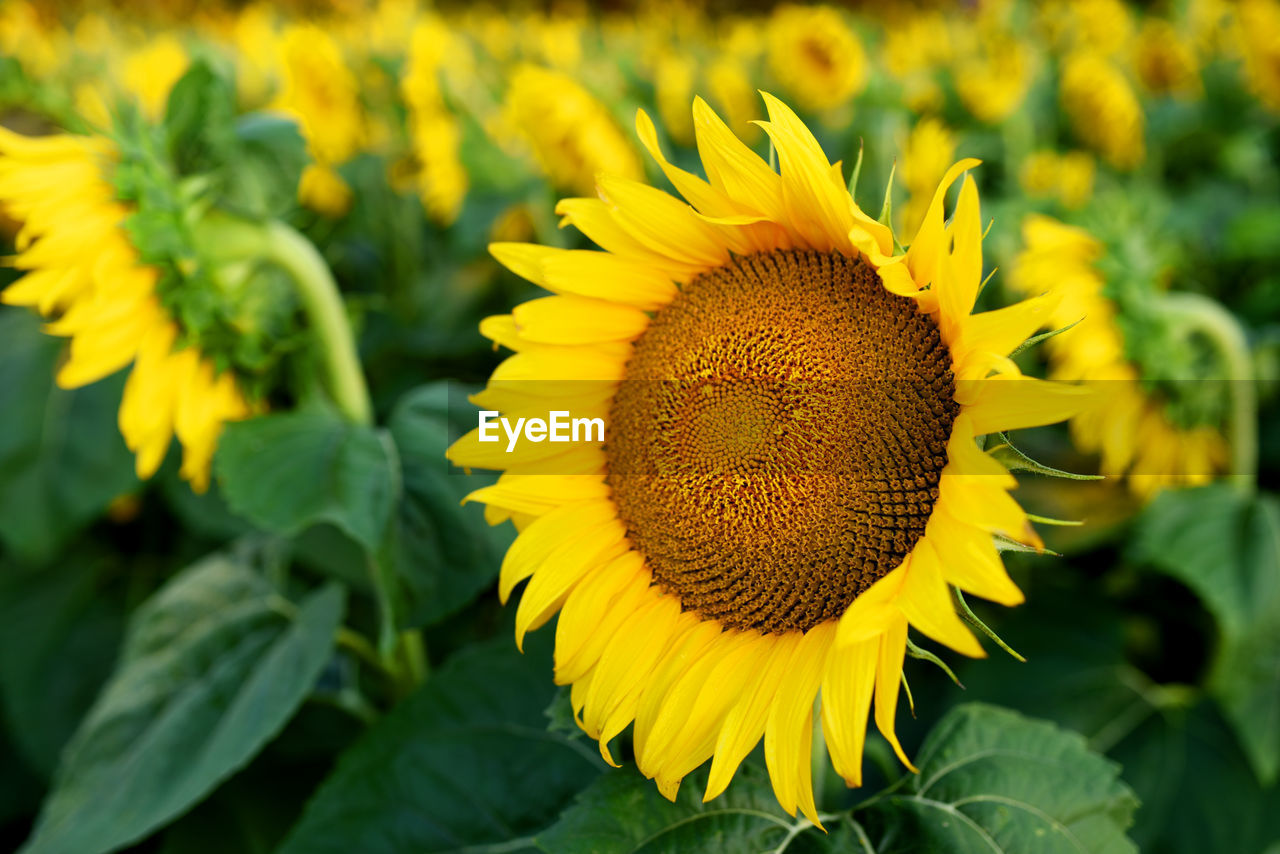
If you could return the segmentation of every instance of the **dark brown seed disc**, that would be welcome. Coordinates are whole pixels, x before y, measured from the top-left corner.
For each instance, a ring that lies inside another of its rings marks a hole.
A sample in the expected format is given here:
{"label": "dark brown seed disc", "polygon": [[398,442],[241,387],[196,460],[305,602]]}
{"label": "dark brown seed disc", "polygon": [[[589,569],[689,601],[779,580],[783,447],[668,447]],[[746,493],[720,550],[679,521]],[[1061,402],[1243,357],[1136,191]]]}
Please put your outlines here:
{"label": "dark brown seed disc", "polygon": [[861,591],[896,567],[920,538],[932,510],[953,421],[957,414],[950,354],[933,320],[916,309],[914,301],[888,293],[870,263],[834,253],[792,250],[750,255],[693,279],[640,336],[613,401],[605,448],[614,500],[634,546],[644,554],[658,584],[689,609],[729,627],[770,633],[809,629],[842,614]]}

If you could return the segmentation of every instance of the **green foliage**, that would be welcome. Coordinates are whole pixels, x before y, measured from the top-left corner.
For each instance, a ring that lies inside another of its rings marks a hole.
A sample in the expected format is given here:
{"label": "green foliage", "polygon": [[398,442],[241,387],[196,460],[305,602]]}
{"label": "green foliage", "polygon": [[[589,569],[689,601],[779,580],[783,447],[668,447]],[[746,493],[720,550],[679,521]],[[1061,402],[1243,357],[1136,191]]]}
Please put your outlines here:
{"label": "green foliage", "polygon": [[25,852],[107,852],[139,839],[191,806],[256,753],[279,730],[310,691],[329,654],[343,610],[344,592],[334,585],[312,594],[296,607],[278,595],[259,574],[227,556],[215,555],[181,573],[140,607],[131,620],[117,669],[69,745]]}
{"label": "green foliage", "polygon": [[320,412],[300,412],[261,417],[229,425],[220,442],[214,470],[230,508],[266,531],[293,535],[313,524],[330,521],[371,552],[378,550],[398,494],[398,461],[386,435],[348,421],[335,414]]}
{"label": "green foliage", "polygon": [[124,628],[118,606],[105,592],[104,558],[80,552],[66,556],[58,565],[33,570],[7,565],[0,572],[0,701],[18,750],[31,768],[47,779],[53,773],[62,750],[112,670]]}
{"label": "green foliage", "polygon": [[[545,826],[577,791],[597,775],[603,765],[593,745],[548,731],[543,711],[555,689],[546,677],[550,662],[550,639],[545,634],[532,637],[526,655],[520,655],[507,635],[457,655],[421,689],[375,725],[339,761],[336,770],[316,794],[279,854],[319,854],[358,851],[367,854],[419,851],[479,852]],[[505,844],[500,851],[518,850]]]}
{"label": "green foliage", "polygon": [[1280,503],[1271,495],[1246,495],[1225,483],[1198,489],[1164,493],[1148,509],[1139,523],[1134,549],[1135,558],[1172,575],[1196,592],[1216,618],[1220,635],[1209,685],[1239,734],[1259,778],[1266,784],[1275,781],[1280,770],[1280,533]]}
{"label": "green foliage", "polygon": [[492,481],[492,477],[469,476],[452,467],[443,456],[452,436],[459,435],[460,422],[472,412],[460,393],[451,408],[449,383],[432,383],[410,391],[402,397],[390,419],[389,428],[396,442],[403,468],[404,499],[399,506],[396,567],[409,595],[409,625],[430,625],[459,609],[492,583],[514,532],[509,524],[496,528],[486,525],[480,506],[462,506],[460,502],[470,492]]}
{"label": "green foliage", "polygon": [[996,707],[970,703],[953,710],[933,728],[918,756],[919,775],[909,775],[853,809],[821,816],[827,836],[803,818],[792,818],[778,809],[766,771],[750,763],[742,768],[727,793],[708,804],[700,799],[706,776],[702,771],[684,782],[674,804],[665,803],[652,784],[633,772],[608,774],[586,790],[556,824],[535,836],[540,849],[551,854],[653,854],[699,850],[735,852],[757,851],[826,852],[861,850],[878,854],[913,851],[980,852],[1129,852],[1138,850],[1125,835],[1138,801],[1118,778],[1118,767],[1088,750],[1080,736]]}
{"label": "green foliage", "polygon": [[65,344],[41,333],[38,318],[24,309],[0,308],[0,511],[0,541],[18,555],[34,563],[48,559],[105,510],[110,501],[136,487],[132,458],[115,427],[123,376],[75,390],[59,389],[52,379]]}
{"label": "green foliage", "polygon": [[1102,854],[1138,851],[1125,834],[1138,803],[1131,790],[1118,779],[1119,767],[1089,751],[1082,737],[1040,721],[1032,721],[999,707],[971,704],[953,710],[930,733],[916,760],[920,773],[906,779],[906,785],[876,800],[860,815],[877,852],[932,850],[955,852],[1088,852]]}

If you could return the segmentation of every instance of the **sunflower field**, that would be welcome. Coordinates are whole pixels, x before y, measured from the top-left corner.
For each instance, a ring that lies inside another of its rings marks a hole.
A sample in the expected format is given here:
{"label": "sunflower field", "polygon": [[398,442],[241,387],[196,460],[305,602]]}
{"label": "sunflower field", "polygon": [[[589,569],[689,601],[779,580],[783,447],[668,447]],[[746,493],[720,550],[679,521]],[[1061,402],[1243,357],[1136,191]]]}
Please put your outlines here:
{"label": "sunflower field", "polygon": [[1280,0],[976,0],[965,4],[449,3],[408,0],[0,0],[0,850],[31,854],[511,854],[866,852],[870,854],[1280,854]]}

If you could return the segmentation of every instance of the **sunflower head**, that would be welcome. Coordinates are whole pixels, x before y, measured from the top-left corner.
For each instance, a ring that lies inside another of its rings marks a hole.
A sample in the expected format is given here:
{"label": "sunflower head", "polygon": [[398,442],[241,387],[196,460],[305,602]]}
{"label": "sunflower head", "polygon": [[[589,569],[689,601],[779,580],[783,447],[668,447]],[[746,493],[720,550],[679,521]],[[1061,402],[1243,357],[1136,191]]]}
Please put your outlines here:
{"label": "sunflower head", "polygon": [[982,281],[981,224],[976,184],[966,175],[950,222],[943,219],[946,190],[978,161],[964,160],[945,171],[908,251],[898,253],[892,230],[863,212],[805,124],[780,100],[765,94],[769,120],[761,124],[776,150],[779,172],[741,142],[702,100],[694,100],[693,116],[705,179],[667,161],[647,114],[637,115],[639,139],[685,200],[628,178],[600,174],[597,198],[564,199],[558,212],[599,246],[596,251],[501,243],[490,247],[502,264],[555,294],[483,322],[482,332],[513,351],[476,401],[517,417],[557,409],[601,418],[605,435],[569,447],[530,443],[503,454],[474,430],[450,448],[456,464],[505,470],[496,484],[473,493],[492,524],[512,519],[521,532],[502,564],[500,595],[527,581],[516,616],[517,641],[558,614],[554,679],[569,686],[576,719],[612,763],[611,740],[632,725],[635,761],[669,798],[689,771],[711,760],[708,800],[723,791],[746,754],[762,739],[776,795],[783,807],[818,821],[810,774],[816,696],[832,763],[850,785],[859,785],[868,714],[907,763],[893,730],[909,627],[970,656],[984,654],[952,604],[954,588],[1012,605],[1023,598],[1000,564],[996,537],[1040,547],[1026,515],[1008,494],[1015,481],[975,440],[986,433],[1059,421],[1080,406],[1076,390],[1022,376],[1006,355],[1046,321],[1057,297],[1047,294],[995,312],[971,314]]}
{"label": "sunflower head", "polygon": [[184,89],[162,124],[154,125],[126,106],[118,110],[111,136],[62,135],[28,138],[0,128],[0,203],[21,225],[14,264],[24,274],[0,295],[7,304],[30,306],[51,319],[45,331],[70,338],[69,354],[56,379],[61,386],[78,388],[132,365],[119,412],[119,426],[144,478],[157,471],[175,435],[184,448],[181,474],[201,491],[208,486],[210,461],[224,422],[246,417],[261,406],[285,356],[298,342],[296,298],[281,273],[226,256],[231,247],[220,206],[260,216],[270,213],[280,197],[291,198],[298,174],[279,167],[299,160],[292,131],[269,138],[259,125],[254,147],[220,134],[219,116],[232,114],[234,95],[229,84],[199,65],[176,84]]}

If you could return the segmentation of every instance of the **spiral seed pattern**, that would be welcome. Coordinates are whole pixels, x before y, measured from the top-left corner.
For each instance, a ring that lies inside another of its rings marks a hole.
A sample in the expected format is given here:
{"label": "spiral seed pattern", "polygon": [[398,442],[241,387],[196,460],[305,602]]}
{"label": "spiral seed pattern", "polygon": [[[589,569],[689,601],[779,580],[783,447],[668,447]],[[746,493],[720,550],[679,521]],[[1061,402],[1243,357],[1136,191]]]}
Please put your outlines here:
{"label": "spiral seed pattern", "polygon": [[692,280],[639,337],[613,402],[605,450],[613,495],[634,547],[643,552],[659,586],[678,597],[684,608],[730,628],[775,633],[808,629],[842,614],[861,592],[897,566],[921,537],[935,502],[951,429],[958,410],[950,354],[933,319],[917,310],[914,301],[886,292],[874,268],[863,259],[805,250],[784,250],[742,257]]}

